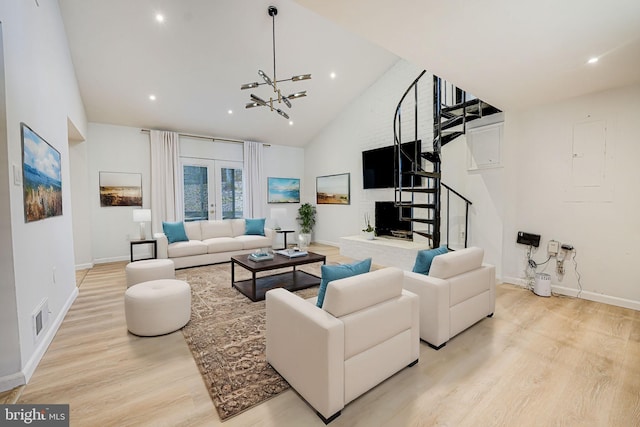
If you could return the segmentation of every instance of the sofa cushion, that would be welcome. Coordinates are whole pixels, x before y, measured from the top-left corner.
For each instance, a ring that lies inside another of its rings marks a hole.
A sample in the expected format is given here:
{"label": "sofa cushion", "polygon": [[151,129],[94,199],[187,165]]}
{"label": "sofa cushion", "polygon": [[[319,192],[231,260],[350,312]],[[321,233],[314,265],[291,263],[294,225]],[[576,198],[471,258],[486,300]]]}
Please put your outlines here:
{"label": "sofa cushion", "polygon": [[169,258],[175,258],[189,256],[194,255],[207,254],[207,245],[201,241],[197,240],[191,240],[184,242],[178,242],[169,244],[167,249]]}
{"label": "sofa cushion", "polygon": [[484,252],[483,248],[472,247],[451,252],[434,258],[429,274],[429,276],[445,279],[479,268],[482,264]]}
{"label": "sofa cushion", "polygon": [[245,234],[245,220],[243,219],[231,219],[227,221],[230,221],[232,229],[232,236],[235,237],[240,236]]}
{"label": "sofa cushion", "polygon": [[322,276],[316,304],[319,307],[323,307],[323,304],[327,287],[331,281],[337,280],[369,272],[371,265],[371,257],[364,260],[350,264],[332,265],[321,265],[321,276]]}
{"label": "sofa cushion", "polygon": [[434,257],[447,253],[448,249],[446,245],[443,245],[438,248],[422,250],[418,251],[413,269],[411,270],[414,272],[423,274],[428,275]]}
{"label": "sofa cushion", "polygon": [[268,247],[272,247],[272,240],[268,237],[257,235],[244,235],[233,238],[242,243],[242,249],[256,249]]}
{"label": "sofa cushion", "polygon": [[231,224],[230,220],[213,220],[209,221],[201,221],[202,236],[201,240],[205,240],[213,238],[222,237],[231,237],[233,236]]}
{"label": "sofa cushion", "polygon": [[207,245],[207,253],[214,253],[225,252],[238,251],[243,249],[243,243],[232,237],[217,237],[215,238],[207,239],[202,241]]}
{"label": "sofa cushion", "polygon": [[334,281],[327,286],[323,309],[336,317],[341,317],[346,315],[380,303],[396,297],[402,294],[404,274],[402,270],[394,267],[390,267],[363,274]]}
{"label": "sofa cushion", "polygon": [[164,234],[165,234],[169,243],[184,241],[188,241],[189,240],[185,231],[184,224],[183,222],[163,222],[162,225]]}
{"label": "sofa cushion", "polygon": [[245,235],[259,235],[263,236],[265,235],[264,231],[264,227],[266,218],[258,218],[254,219],[245,219]]}
{"label": "sofa cushion", "polygon": [[186,233],[190,241],[191,240],[202,240],[201,225],[201,221],[188,221],[184,223]]}

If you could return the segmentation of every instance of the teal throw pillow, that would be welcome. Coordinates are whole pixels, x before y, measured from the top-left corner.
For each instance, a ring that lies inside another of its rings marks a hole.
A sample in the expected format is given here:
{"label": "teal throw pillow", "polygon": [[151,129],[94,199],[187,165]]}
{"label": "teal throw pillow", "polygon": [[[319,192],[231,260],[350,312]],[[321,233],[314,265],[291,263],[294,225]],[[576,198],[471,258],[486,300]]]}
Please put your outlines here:
{"label": "teal throw pillow", "polygon": [[327,286],[332,281],[341,279],[365,273],[370,271],[371,263],[371,257],[364,260],[350,264],[332,265],[321,265],[321,274],[322,278],[317,299],[317,306],[321,308],[323,304]]}
{"label": "teal throw pillow", "polygon": [[438,248],[418,251],[415,263],[412,271],[418,273],[428,275],[434,257],[438,255],[444,254],[448,252],[448,249],[446,245],[443,245]]}
{"label": "teal throw pillow", "polygon": [[163,231],[167,238],[169,243],[172,243],[182,241],[187,241],[189,240],[186,234],[183,222],[162,222]]}
{"label": "teal throw pillow", "polygon": [[245,219],[245,235],[259,235],[264,236],[264,227],[266,218],[261,218],[257,219]]}

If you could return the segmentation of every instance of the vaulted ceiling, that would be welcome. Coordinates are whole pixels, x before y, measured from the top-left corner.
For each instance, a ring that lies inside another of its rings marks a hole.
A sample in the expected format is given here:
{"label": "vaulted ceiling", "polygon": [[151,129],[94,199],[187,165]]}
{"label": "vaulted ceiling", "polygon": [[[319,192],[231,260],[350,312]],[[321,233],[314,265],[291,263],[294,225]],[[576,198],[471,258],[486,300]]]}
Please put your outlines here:
{"label": "vaulted ceiling", "polygon": [[[602,90],[640,82],[640,1],[634,0],[587,1],[583,0],[489,0],[483,1],[339,0],[59,0],[83,101],[90,121],[299,146],[305,145],[344,108],[395,63],[400,57],[447,79],[504,110],[521,109]],[[292,101],[292,109],[280,105],[291,117],[293,124],[264,107],[244,109],[251,92],[267,100],[273,93],[266,86],[240,91],[241,84],[260,80],[258,69],[273,75],[272,21],[266,10],[270,4],[279,8],[275,19],[277,79],[285,79],[297,74],[312,73],[312,80],[279,84],[285,94],[306,90],[309,96]],[[166,18],[161,24],[155,20],[157,12]],[[592,57],[600,58],[596,64],[586,63]]]}

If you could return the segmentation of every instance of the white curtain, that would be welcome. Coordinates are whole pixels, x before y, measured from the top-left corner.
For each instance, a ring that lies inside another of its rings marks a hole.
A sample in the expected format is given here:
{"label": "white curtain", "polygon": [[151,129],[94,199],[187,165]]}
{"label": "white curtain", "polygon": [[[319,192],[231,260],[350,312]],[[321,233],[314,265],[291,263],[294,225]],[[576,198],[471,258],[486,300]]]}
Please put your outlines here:
{"label": "white curtain", "polygon": [[150,135],[151,161],[151,197],[152,229],[154,233],[162,231],[162,221],[183,221],[183,194],[179,153],[179,134],[174,132],[151,130]]}
{"label": "white curtain", "polygon": [[244,157],[245,187],[246,193],[244,211],[244,218],[258,218],[265,217],[266,181],[264,176],[263,157],[264,147],[262,143],[248,141],[244,141]]}

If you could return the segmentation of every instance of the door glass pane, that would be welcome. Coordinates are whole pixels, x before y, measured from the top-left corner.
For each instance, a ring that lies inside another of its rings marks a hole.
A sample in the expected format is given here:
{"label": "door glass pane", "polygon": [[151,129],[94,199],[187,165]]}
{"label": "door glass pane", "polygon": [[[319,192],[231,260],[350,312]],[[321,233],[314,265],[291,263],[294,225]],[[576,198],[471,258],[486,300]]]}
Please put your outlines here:
{"label": "door glass pane", "polygon": [[185,165],[183,168],[184,180],[184,215],[185,221],[208,220],[208,175],[206,166],[189,166]]}
{"label": "door glass pane", "polygon": [[221,168],[221,186],[222,208],[222,219],[237,218],[243,218],[243,196],[242,173],[242,169],[226,168]]}

